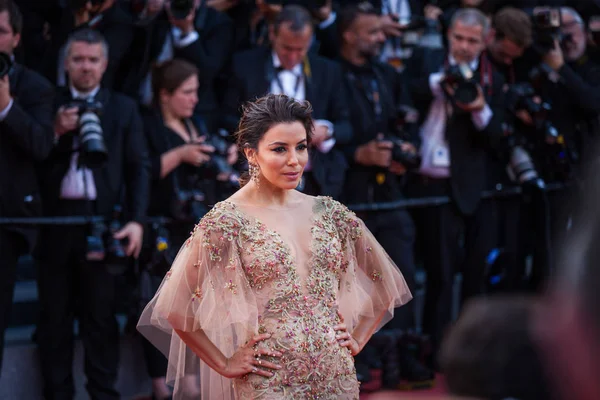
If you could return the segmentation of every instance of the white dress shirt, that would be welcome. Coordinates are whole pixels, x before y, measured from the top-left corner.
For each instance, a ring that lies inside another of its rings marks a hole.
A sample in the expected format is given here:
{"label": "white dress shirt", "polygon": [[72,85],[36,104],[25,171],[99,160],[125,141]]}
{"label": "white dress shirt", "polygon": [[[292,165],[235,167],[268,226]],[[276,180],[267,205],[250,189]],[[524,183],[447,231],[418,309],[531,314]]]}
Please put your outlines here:
{"label": "white dress shirt", "polygon": [[[79,152],[72,152],[70,166],[61,183],[60,198],[64,199],[77,200],[85,199],[94,201],[97,197],[97,193],[93,174],[91,170],[82,166],[78,166]],[[87,99],[95,96],[101,88],[98,86],[87,94],[80,93],[71,86],[70,89],[73,99]],[[79,145],[79,136],[75,135],[73,139],[73,149],[77,149]]]}
{"label": "white dress shirt", "polygon": [[[450,170],[451,156],[445,134],[448,107],[450,106],[446,99],[440,83],[444,76],[443,71],[429,75],[429,85],[434,97],[426,119],[420,130],[420,136],[422,140],[421,149],[422,163],[420,169],[420,174],[435,178],[446,178],[450,177]],[[492,111],[487,104],[481,111],[471,113],[472,120],[476,128],[481,131],[486,128],[493,115]],[[478,58],[470,63],[470,67],[474,72],[478,67]],[[450,54],[448,60],[451,65],[456,65],[456,61]]]}

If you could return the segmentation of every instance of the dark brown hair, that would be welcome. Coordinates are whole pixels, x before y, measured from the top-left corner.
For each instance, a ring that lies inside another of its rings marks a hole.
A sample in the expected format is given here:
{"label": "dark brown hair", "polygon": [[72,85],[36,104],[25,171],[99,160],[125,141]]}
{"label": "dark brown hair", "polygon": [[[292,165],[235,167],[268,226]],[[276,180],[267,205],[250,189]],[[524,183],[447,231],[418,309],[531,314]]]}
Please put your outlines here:
{"label": "dark brown hair", "polygon": [[501,40],[506,38],[520,47],[525,48],[529,47],[532,43],[532,23],[530,18],[524,11],[510,7],[505,7],[495,14],[492,25],[495,30],[495,35],[497,39]]}
{"label": "dark brown hair", "polygon": [[154,102],[157,103],[159,98],[160,91],[163,90],[170,94],[174,92],[189,78],[194,75],[199,75],[198,68],[190,62],[180,59],[172,59],[158,64],[153,67],[152,74],[152,88],[154,96]]}
{"label": "dark brown hair", "polygon": [[343,7],[341,11],[338,13],[337,20],[338,34],[341,39],[344,33],[350,29],[354,23],[360,16],[367,15],[372,15],[379,16],[380,14],[378,10],[369,2],[364,1],[357,4],[353,4]]}
{"label": "dark brown hair", "polygon": [[23,22],[23,18],[19,8],[13,0],[0,0],[0,12],[8,11],[9,21],[14,34],[18,34],[22,33]]}
{"label": "dark brown hair", "polygon": [[[307,136],[307,143],[310,143],[313,128],[312,107],[308,101],[300,101],[282,94],[269,94],[254,101],[246,103],[243,107],[243,113],[236,134],[238,147],[244,155],[243,149],[248,148],[257,150],[260,141],[268,130],[275,125],[282,123],[290,123],[299,122],[304,126]],[[248,174],[246,173],[240,177],[240,186],[244,186],[248,181]]]}

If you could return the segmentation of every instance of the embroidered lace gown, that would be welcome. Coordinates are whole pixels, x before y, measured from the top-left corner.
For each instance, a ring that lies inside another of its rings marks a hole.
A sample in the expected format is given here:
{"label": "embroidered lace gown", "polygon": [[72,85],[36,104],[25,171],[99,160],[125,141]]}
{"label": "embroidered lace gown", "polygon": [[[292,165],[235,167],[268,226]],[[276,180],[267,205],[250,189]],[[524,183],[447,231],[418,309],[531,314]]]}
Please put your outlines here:
{"label": "embroidered lace gown", "polygon": [[[286,210],[263,208],[225,201],[219,203],[200,221],[182,248],[155,297],[146,308],[138,326],[141,332],[170,358],[167,381],[174,382],[177,398],[179,378],[185,374],[200,372],[202,399],[359,399],[359,388],[353,358],[347,348],[341,347],[335,339],[334,326],[339,323],[339,308],[350,333],[360,320],[373,333],[392,318],[394,308],[404,304],[412,298],[401,273],[360,220],[344,206],[330,198],[305,196],[305,200]],[[262,357],[283,366],[268,378],[253,374],[235,379],[224,378],[204,364],[173,332],[173,328],[189,332],[202,329],[225,356],[229,357],[250,338],[261,333],[271,333],[271,338],[261,342],[258,346],[281,352],[282,358]]]}

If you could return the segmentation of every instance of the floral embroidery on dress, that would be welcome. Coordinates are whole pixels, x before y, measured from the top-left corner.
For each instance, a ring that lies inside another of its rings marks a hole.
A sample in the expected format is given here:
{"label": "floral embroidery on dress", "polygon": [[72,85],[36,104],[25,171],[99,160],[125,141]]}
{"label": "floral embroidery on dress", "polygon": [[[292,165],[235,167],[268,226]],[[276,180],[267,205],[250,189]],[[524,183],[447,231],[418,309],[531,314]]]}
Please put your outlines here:
{"label": "floral embroidery on dress", "polygon": [[[241,296],[249,291],[261,299],[258,312],[257,334],[270,333],[272,337],[259,343],[258,347],[283,353],[283,358],[276,359],[265,355],[264,360],[279,363],[284,368],[275,371],[270,379],[252,373],[233,381],[237,398],[266,399],[358,399],[359,389],[354,362],[349,350],[338,345],[333,327],[339,322],[337,303],[339,293],[353,290],[351,279],[345,275],[354,276],[355,263],[349,259],[354,253],[354,242],[363,236],[362,226],[354,213],[333,199],[319,196],[316,201],[310,233],[308,276],[301,278],[291,249],[280,234],[252,216],[246,214],[230,201],[220,202],[211,209],[193,230],[193,236],[201,235],[202,249],[212,262],[204,262],[203,267],[228,277],[216,287],[210,279],[210,289],[223,291],[222,296]],[[375,281],[383,277],[379,272],[369,270],[368,277]],[[202,299],[202,292],[198,288],[193,299]],[[372,251],[371,247],[361,247],[366,254]]]}

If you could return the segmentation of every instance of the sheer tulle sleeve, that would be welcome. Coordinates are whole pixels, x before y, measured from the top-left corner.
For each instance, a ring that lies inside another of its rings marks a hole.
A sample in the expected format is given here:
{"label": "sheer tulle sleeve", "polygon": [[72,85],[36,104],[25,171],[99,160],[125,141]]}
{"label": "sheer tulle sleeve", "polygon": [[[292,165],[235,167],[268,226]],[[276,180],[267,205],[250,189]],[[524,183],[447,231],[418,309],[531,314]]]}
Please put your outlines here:
{"label": "sheer tulle sleeve", "polygon": [[199,223],[181,249],[155,296],[144,310],[137,327],[144,336],[168,357],[167,382],[175,387],[175,397],[181,398],[185,394],[181,391],[180,380],[185,375],[200,375],[202,399],[233,399],[231,381],[221,376],[201,361],[186,345],[173,329],[188,332],[197,332],[201,329],[226,357],[230,357],[238,347],[258,331],[258,316],[256,300],[244,273],[239,257],[239,234],[242,224],[231,215],[216,206]]}
{"label": "sheer tulle sleeve", "polygon": [[331,201],[328,214],[332,217],[338,227],[339,236],[342,242],[343,254],[343,266],[340,278],[339,291],[338,295],[339,307],[350,332],[353,332],[360,322],[362,332],[369,336],[376,332],[393,317],[394,308],[404,305],[412,299],[412,295],[401,272],[365,225],[363,221],[345,206],[335,201]]}

